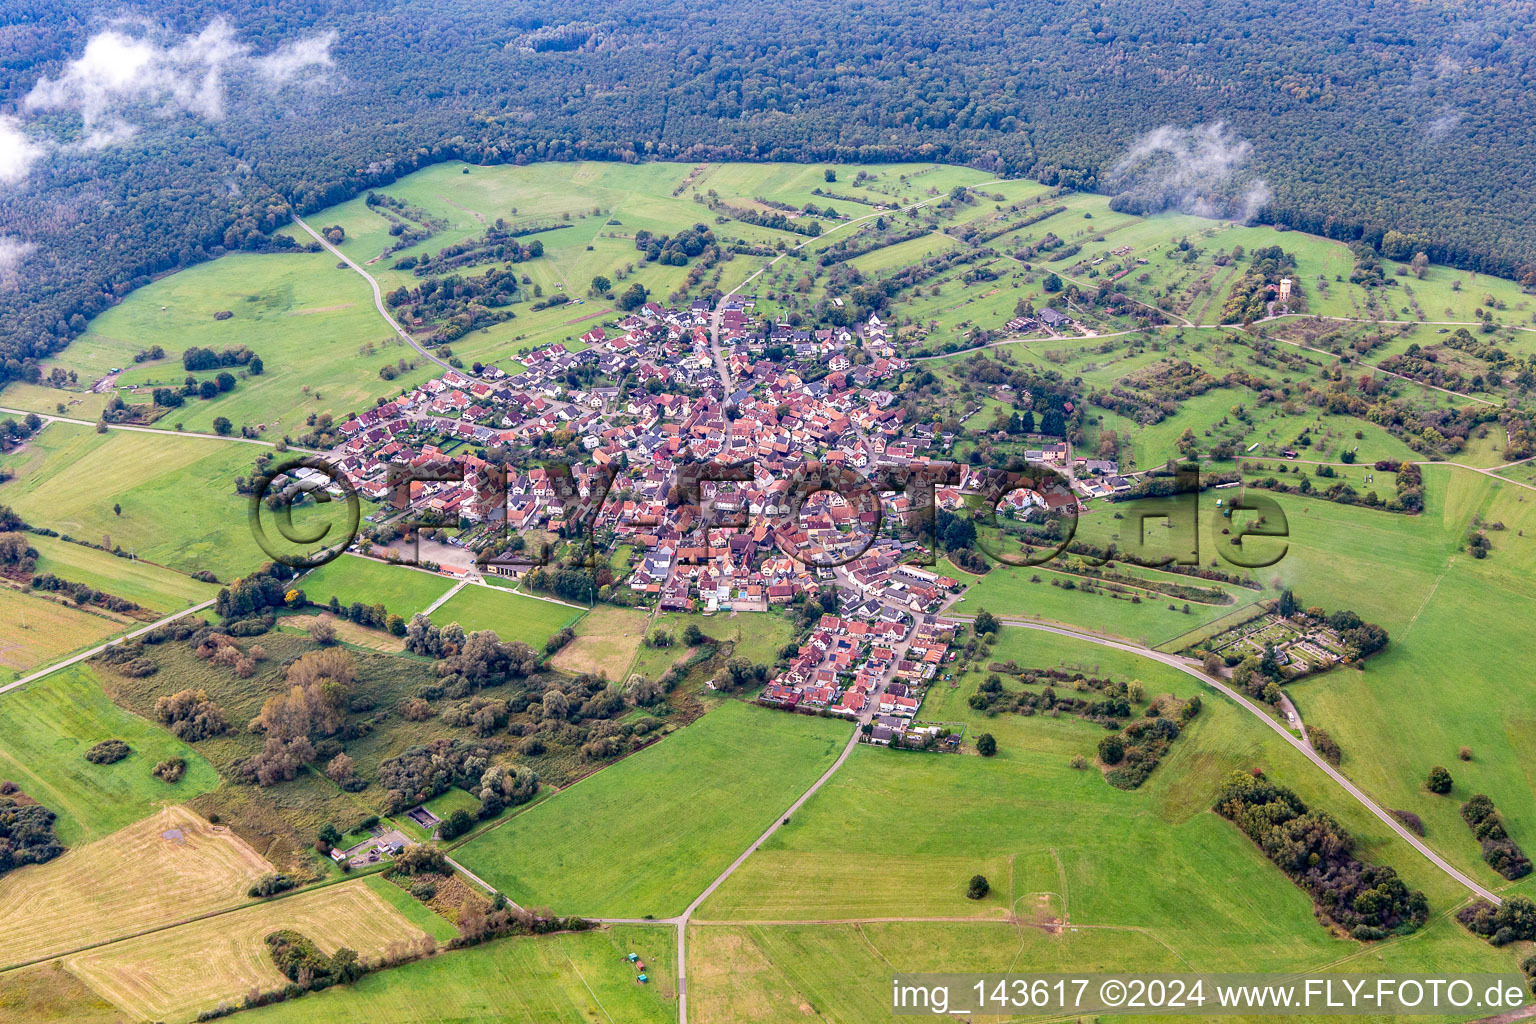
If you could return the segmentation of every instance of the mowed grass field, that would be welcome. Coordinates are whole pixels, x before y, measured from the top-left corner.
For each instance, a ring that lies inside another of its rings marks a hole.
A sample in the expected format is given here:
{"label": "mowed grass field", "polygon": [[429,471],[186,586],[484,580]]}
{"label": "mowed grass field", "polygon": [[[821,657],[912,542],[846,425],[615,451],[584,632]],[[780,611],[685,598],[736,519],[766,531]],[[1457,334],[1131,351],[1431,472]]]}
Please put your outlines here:
{"label": "mowed grass field", "polygon": [[249,885],[274,868],[239,838],[179,806],[161,811],[104,839],[72,849],[53,861],[16,870],[0,878],[0,964],[19,963],[117,938],[244,902]]}
{"label": "mowed grass field", "polygon": [[550,906],[558,912],[608,917],[670,916],[679,913],[831,764],[851,733],[846,723],[788,715],[731,701],[663,740],[583,780],[461,848],[456,856],[467,868],[523,905]]}
{"label": "mowed grass field", "polygon": [[[235,389],[212,400],[193,399],[165,414],[160,426],[183,422],[187,430],[209,431],[215,417],[225,416],[238,428],[251,425],[271,440],[303,434],[309,414],[340,414],[372,405],[376,397],[397,395],[400,387],[421,382],[440,369],[406,346],[376,312],[367,282],[327,253],[255,254],[236,253],[173,274],[138,290],[94,320],[83,337],[45,364],[45,373],[55,365],[78,372],[82,388],[114,366],[124,368],[118,387],[138,386],[147,403],[150,387],[181,384],[187,374],[180,357],[192,345],[220,350],[246,346],[263,360],[263,374],[250,377],[243,367],[230,368],[238,381]],[[378,370],[402,358],[421,365],[391,381],[382,380]],[[135,364],[133,355],[158,343],[167,353],[163,360]],[[226,320],[214,320],[215,312],[232,312]],[[211,377],[218,371],[203,371],[193,376]]]}
{"label": "mowed grass field", "polygon": [[[216,771],[197,751],[160,728],[118,707],[106,697],[91,667],[78,664],[0,697],[0,777],[14,780],[27,794],[57,814],[56,831],[62,843],[71,847],[107,837],[169,803],[181,803],[220,784]],[[93,764],[83,757],[89,748],[106,739],[122,739],[133,751],[127,758],[110,765]],[[150,774],[156,763],[178,757],[187,760],[187,772],[180,781],[169,785]]]}
{"label": "mowed grass field", "polygon": [[124,618],[82,609],[8,587],[0,587],[0,623],[5,627],[0,633],[0,682],[7,682],[27,674],[29,670],[45,665],[130,628],[132,622]]}
{"label": "mowed grass field", "polygon": [[273,965],[263,938],[278,929],[292,929],[308,937],[328,955],[345,945],[364,957],[377,956],[393,942],[414,940],[424,934],[362,880],[339,884],[264,903],[150,935],[130,939],[63,958],[67,969],[136,1019],[185,1020],[222,1002],[237,1003],[253,988],[280,988],[289,981]]}
{"label": "mowed grass field", "polygon": [[[1431,927],[1403,942],[1370,947],[1335,937],[1314,921],[1310,900],[1231,825],[1208,810],[1224,774],[1257,766],[1340,819],[1356,835],[1360,857],[1395,867],[1411,885],[1424,889],[1436,914],[1453,910],[1467,895],[1247,712],[1207,690],[1203,709],[1142,788],[1128,793],[1110,787],[1097,771],[1070,768],[1073,753],[1091,758],[1103,730],[1070,720],[1035,717],[970,722],[999,736],[999,757],[918,755],[862,746],[816,796],[697,911],[698,921],[798,922],[879,917],[971,917],[999,920],[1011,910],[1026,918],[1046,913],[1073,925],[1143,931],[1197,970],[1264,964],[1266,970],[1325,965],[1357,954],[1377,964],[1510,967],[1513,955],[1490,948],[1457,926]],[[1102,657],[1093,646],[1061,638],[1039,647],[1021,628],[1006,628],[997,650],[1028,664],[1098,665],[1104,673],[1126,678],[1135,666]],[[1149,660],[1139,677],[1151,693],[1200,691],[1197,679],[1177,680]],[[966,882],[978,871],[990,879],[993,894],[980,902],[965,899]],[[982,677],[969,675],[961,700]]]}
{"label": "mowed grass field", "polygon": [[0,457],[0,465],[12,469],[16,478],[0,485],[0,503],[10,504],[27,522],[112,548],[119,546],[149,560],[188,573],[207,569],[224,581],[270,560],[250,534],[247,498],[235,492],[236,476],[252,477],[255,458],[268,449],[250,444],[178,436],[172,432],[155,433],[120,431],[97,434],[93,428],[53,422],[20,452]]}
{"label": "mowed grass field", "polygon": [[[445,1021],[495,1021],[507,1024],[666,1024],[677,1019],[674,930],[665,927],[623,926],[588,932],[506,940],[439,955],[395,969],[367,976],[358,983],[244,1014],[257,1024],[307,1024],[319,1020],[386,1021],[392,1024],[434,1024]],[[651,981],[642,985],[635,980],[636,971],[626,958],[629,952],[639,953]]]}
{"label": "mowed grass field", "polygon": [[643,611],[601,605],[584,615],[573,628],[577,636],[551,659],[551,664],[558,669],[576,674],[599,673],[614,681],[622,681],[628,668],[632,664],[644,638],[648,617]]}
{"label": "mowed grass field", "polygon": [[167,613],[200,603],[216,595],[218,587],[143,560],[129,560],[95,549],[49,537],[30,535],[27,541],[40,552],[36,571],[52,573],[72,582],[83,582],[97,589],[135,602],[153,611]]}
{"label": "mowed grass field", "polygon": [[492,630],[504,641],[525,643],[542,653],[545,641],[555,632],[574,623],[586,613],[585,609],[513,593],[496,587],[468,585],[439,607],[430,616],[438,626],[458,622],[467,633],[482,630]]}
{"label": "mowed grass field", "polygon": [[395,565],[343,552],[339,557],[308,573],[295,583],[313,604],[325,606],[334,595],[345,609],[355,602],[370,606],[382,603],[389,612],[408,620],[413,614],[423,611],[452,587],[452,579],[411,567]]}

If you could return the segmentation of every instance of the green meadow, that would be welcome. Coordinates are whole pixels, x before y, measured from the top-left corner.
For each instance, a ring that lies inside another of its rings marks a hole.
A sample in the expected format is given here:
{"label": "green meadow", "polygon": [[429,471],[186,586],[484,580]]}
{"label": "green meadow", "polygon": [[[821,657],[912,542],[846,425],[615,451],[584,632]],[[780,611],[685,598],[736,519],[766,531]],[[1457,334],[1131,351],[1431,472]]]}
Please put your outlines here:
{"label": "green meadow", "polygon": [[[92,322],[85,335],[49,364],[78,372],[83,386],[113,367],[123,367],[119,388],[137,387],[145,402],[153,386],[180,386],[188,374],[181,363],[182,352],[193,345],[217,350],[246,346],[262,359],[263,374],[251,377],[241,366],[229,369],[237,378],[236,389],[211,400],[191,399],[164,414],[160,426],[184,423],[186,430],[211,431],[214,418],[224,416],[238,429],[250,426],[271,440],[304,434],[310,414],[341,416],[441,372],[406,346],[377,314],[367,282],[326,253],[272,255],[233,254],[174,274],[139,290]],[[392,382],[381,379],[379,369],[402,358],[420,365]],[[135,363],[134,355],[157,344],[165,349],[165,359]],[[214,320],[216,312],[231,312],[231,318]],[[209,378],[217,371],[205,371],[192,376]]]}
{"label": "green meadow", "polygon": [[[164,804],[181,803],[220,784],[214,768],[194,749],[153,724],[116,706],[106,697],[91,669],[80,664],[0,697],[0,776],[16,781],[23,791],[59,815],[56,827],[61,841],[70,846],[98,839],[143,818]],[[127,758],[110,765],[93,764],[83,757],[89,748],[106,739],[122,739],[133,751]],[[180,781],[169,785],[150,774],[156,763],[178,757],[187,760],[187,772]]]}
{"label": "green meadow", "polygon": [[218,588],[175,571],[141,560],[127,560],[97,549],[55,538],[32,535],[28,542],[39,551],[36,572],[54,574],[72,582],[85,583],[95,588],[135,602],[154,611],[167,613],[200,603],[214,596]]}
{"label": "green meadow", "polygon": [[257,446],[159,433],[115,431],[99,434],[89,427],[54,422],[18,453],[0,457],[0,465],[12,469],[16,478],[0,486],[0,502],[11,505],[27,522],[108,547],[120,547],[148,560],[187,573],[208,569],[225,581],[268,560],[249,532],[247,497],[235,493],[236,476],[252,476],[255,457],[264,450]]}
{"label": "green meadow", "polygon": [[[838,774],[699,909],[699,921],[798,922],[879,917],[965,917],[1002,921],[1011,911],[1027,921],[1046,914],[1075,926],[1141,932],[1196,970],[1238,969],[1257,962],[1272,970],[1323,966],[1353,958],[1400,965],[1508,969],[1512,959],[1444,921],[1406,939],[1369,947],[1333,935],[1314,920],[1310,901],[1231,825],[1208,810],[1224,774],[1258,766],[1315,805],[1325,807],[1356,834],[1361,857],[1390,865],[1427,893],[1436,914],[1455,909],[1467,895],[1248,713],[1206,689],[1203,712],[1185,730],[1145,785],[1132,793],[1113,789],[1096,770],[1070,767],[1073,752],[1090,757],[1102,730],[1062,719],[1018,718],[1014,723],[971,721],[970,729],[995,728],[1002,756],[925,755],[861,746]],[[1203,690],[1201,683],[1139,659],[1062,638],[1043,640],[1006,627],[996,650],[1027,664],[1077,664],[1143,680],[1149,693]],[[988,876],[993,892],[981,902],[965,899],[966,881],[976,872]],[[966,677],[965,693],[973,692],[980,674]],[[925,706],[922,717],[935,718],[942,709]]]}
{"label": "green meadow", "polygon": [[[515,1024],[590,1024],[593,1020],[660,1024],[677,1019],[674,930],[660,927],[628,926],[589,932],[505,940],[436,956],[398,968],[369,975],[356,983],[249,1012],[251,1021],[277,1024],[323,1020],[387,1020],[395,1024],[424,1024],[441,1021],[495,1020]],[[629,952],[642,953],[650,981],[639,985]]]}
{"label": "green meadow", "polygon": [[608,917],[671,916],[680,912],[831,764],[851,733],[846,723],[790,715],[729,701],[686,728],[590,776],[460,848],[455,855],[464,866],[521,904],[552,907],[556,912]]}
{"label": "green meadow", "polygon": [[453,581],[446,577],[411,567],[391,564],[348,553],[344,554],[306,574],[293,585],[304,590],[309,601],[318,605],[326,605],[334,595],[344,608],[358,602],[370,606],[382,603],[389,612],[408,620],[412,615],[423,611],[452,587]]}
{"label": "green meadow", "polygon": [[521,641],[542,653],[545,641],[554,633],[566,626],[572,625],[586,613],[586,609],[514,593],[494,587],[468,585],[433,611],[431,618],[440,626],[456,621],[468,632],[490,629],[506,641]]}

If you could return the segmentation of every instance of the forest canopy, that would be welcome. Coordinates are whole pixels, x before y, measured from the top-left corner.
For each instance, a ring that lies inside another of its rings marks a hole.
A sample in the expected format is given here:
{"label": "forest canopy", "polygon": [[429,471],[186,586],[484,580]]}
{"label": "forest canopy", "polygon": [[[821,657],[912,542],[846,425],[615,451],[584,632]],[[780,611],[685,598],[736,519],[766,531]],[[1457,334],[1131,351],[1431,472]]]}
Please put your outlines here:
{"label": "forest canopy", "polygon": [[[1536,168],[1520,151],[1533,115],[1531,5],[1354,0],[1328,5],[1220,0],[1200,5],[1039,0],[1011,9],[980,0],[880,0],[845,6],[779,0],[772,7],[715,0],[615,0],[598,19],[577,0],[467,1],[447,10],[421,0],[385,5],[356,0],[252,6],[224,25],[244,62],[223,69],[220,102],[167,107],[164,96],[138,97],[157,109],[95,114],[64,94],[89,40],[104,29],[94,3],[21,0],[0,72],[0,135],[21,157],[0,165],[0,380],[21,376],[83,329],[88,319],[155,275],[231,251],[292,247],[274,232],[293,210],[308,214],[446,158],[488,163],[578,159],[935,160],[1119,194],[1138,209],[1204,200],[1204,160],[1242,168],[1247,181],[1220,208],[1379,248],[1388,231],[1438,262],[1519,277],[1536,256]],[[150,43],[165,50],[217,28],[223,8],[207,0],[150,3]],[[1155,183],[1122,181],[1128,158],[1148,158],[1175,176]]]}

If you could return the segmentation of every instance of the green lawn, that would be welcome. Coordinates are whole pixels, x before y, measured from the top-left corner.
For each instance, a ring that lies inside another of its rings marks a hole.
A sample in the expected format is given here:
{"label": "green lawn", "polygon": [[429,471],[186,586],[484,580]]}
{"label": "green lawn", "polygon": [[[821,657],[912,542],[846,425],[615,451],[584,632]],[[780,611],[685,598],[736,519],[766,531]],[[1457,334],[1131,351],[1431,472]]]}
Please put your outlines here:
{"label": "green lawn", "polygon": [[54,422],[20,452],[0,457],[0,466],[14,470],[15,479],[0,485],[0,503],[8,504],[31,523],[110,547],[119,546],[149,560],[187,573],[208,569],[225,581],[270,560],[251,536],[247,498],[235,492],[236,477],[253,475],[255,458],[266,449],[251,445],[157,433],[114,431],[99,435],[89,427]]}
{"label": "green lawn", "polygon": [[[1044,717],[993,720],[1003,756],[923,755],[862,746],[830,782],[699,909],[698,920],[799,921],[877,917],[956,916],[1001,920],[1011,909],[1028,919],[1046,909],[1076,925],[1140,931],[1197,970],[1236,969],[1259,962],[1270,970],[1321,966],[1360,954],[1361,961],[1453,969],[1509,969],[1512,953],[1493,950],[1458,927],[1441,921],[1405,941],[1370,947],[1335,937],[1315,922],[1309,900],[1231,825],[1208,810],[1222,775],[1258,764],[1313,805],[1325,807],[1357,835],[1361,857],[1395,866],[1410,884],[1425,889],[1435,912],[1451,911],[1467,895],[1247,713],[1207,690],[1204,710],[1179,738],[1144,787],[1131,793],[1111,788],[1097,771],[1070,768],[1072,753],[1090,756],[1103,731],[1078,722]],[[1061,638],[1050,641],[1007,628],[994,653],[1018,657],[1021,664],[1076,664],[1143,679],[1149,692],[1202,690],[1201,683],[1125,656]],[[1166,953],[1137,947],[1121,965],[1157,969]],[[965,899],[966,881],[977,872],[989,877],[993,893],[980,902]],[[1086,970],[1103,951],[1073,965]]]}
{"label": "green lawn", "polygon": [[[674,931],[670,928],[634,926],[544,937],[507,939],[437,956],[399,968],[369,975],[355,984],[248,1012],[249,1019],[260,1024],[325,1020],[388,1021],[392,1024],[424,1024],[446,1021],[496,1021],[511,1024],[591,1024],[595,1021],[654,1024],[677,1020]],[[638,985],[634,968],[625,958],[629,952],[641,953],[651,983]]]}
{"label": "green lawn", "polygon": [[214,596],[219,587],[143,560],[127,560],[102,551],[54,538],[31,535],[27,541],[40,552],[36,572],[54,574],[72,582],[81,582],[103,591],[135,602],[154,611],[167,613],[200,603]]}
{"label": "green lawn", "polygon": [[668,916],[678,913],[822,773],[848,739],[848,724],[788,715],[730,701],[662,741],[587,778],[464,847],[455,855],[466,867],[522,904],[554,907],[557,912],[619,917]]}
{"label": "green lawn", "polygon": [[432,620],[442,626],[456,621],[468,632],[490,629],[506,641],[521,641],[542,652],[545,641],[561,628],[574,624],[586,610],[550,601],[509,592],[498,588],[470,585],[461,590],[432,613]]}
{"label": "green lawn", "polygon": [[411,567],[395,565],[346,553],[305,575],[296,583],[312,603],[325,606],[334,595],[345,608],[356,601],[371,606],[382,602],[389,611],[408,620],[413,614],[423,611],[452,587],[453,581],[448,578]]}
{"label": "green lawn", "polygon": [[[197,752],[158,727],[117,707],[104,695],[91,668],[78,665],[0,697],[0,776],[16,781],[27,794],[58,814],[57,830],[62,842],[71,846],[98,839],[143,818],[165,803],[181,803],[220,784],[214,768]],[[116,738],[127,742],[133,752],[125,759],[109,766],[87,762],[83,754],[99,741]],[[174,757],[186,758],[188,770],[180,781],[170,786],[150,774],[155,764]]]}

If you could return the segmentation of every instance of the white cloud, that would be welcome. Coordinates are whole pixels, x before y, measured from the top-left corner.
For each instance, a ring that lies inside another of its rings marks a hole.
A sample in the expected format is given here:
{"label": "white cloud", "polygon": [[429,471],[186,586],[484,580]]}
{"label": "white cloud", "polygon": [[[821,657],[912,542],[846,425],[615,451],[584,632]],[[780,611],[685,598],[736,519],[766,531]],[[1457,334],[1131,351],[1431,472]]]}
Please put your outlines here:
{"label": "white cloud", "polygon": [[335,30],[329,30],[284,44],[270,55],[256,59],[255,64],[260,74],[270,82],[278,84],[291,82],[310,69],[320,69],[322,73],[335,63],[330,51],[339,36]]}
{"label": "white cloud", "polygon": [[148,107],[163,113],[184,111],[217,120],[224,110],[224,73],[231,64],[244,58],[249,49],[236,39],[232,28],[224,19],[216,19],[200,32],[165,44],[150,35],[131,35],[115,27],[93,35],[80,56],[66,65],[59,77],[41,79],[24,99],[28,110],[78,110],[88,131],[135,108]]}
{"label": "white cloud", "polygon": [[20,263],[36,248],[33,243],[23,241],[12,236],[0,235],[0,289],[7,290],[15,288],[18,282]]}
{"label": "white cloud", "polygon": [[196,34],[176,36],[140,22],[120,21],[91,37],[79,57],[67,63],[56,77],[40,79],[24,99],[26,109],[38,111],[74,111],[80,115],[85,131],[83,148],[99,148],[130,137],[145,114],[164,116],[180,112],[215,121],[225,114],[228,82],[253,75],[271,84],[287,84],[315,67],[323,71],[334,64],[330,51],[338,33],[330,31],[284,43],[268,56],[253,56],[250,47],[238,39],[230,22],[218,17]]}
{"label": "white cloud", "polygon": [[1176,209],[1203,216],[1251,220],[1273,195],[1266,182],[1243,174],[1252,155],[1252,144],[1230,132],[1222,122],[1183,128],[1166,124],[1140,137],[1112,169],[1108,180],[1142,212]]}
{"label": "white cloud", "polygon": [[22,131],[20,123],[16,118],[0,114],[0,183],[10,184],[24,180],[31,167],[44,153],[44,147],[33,141]]}

